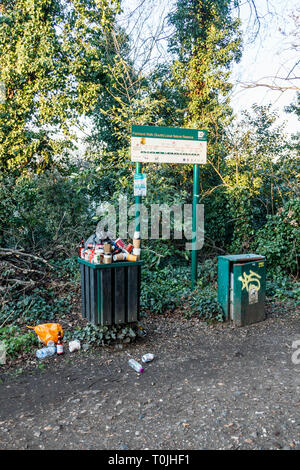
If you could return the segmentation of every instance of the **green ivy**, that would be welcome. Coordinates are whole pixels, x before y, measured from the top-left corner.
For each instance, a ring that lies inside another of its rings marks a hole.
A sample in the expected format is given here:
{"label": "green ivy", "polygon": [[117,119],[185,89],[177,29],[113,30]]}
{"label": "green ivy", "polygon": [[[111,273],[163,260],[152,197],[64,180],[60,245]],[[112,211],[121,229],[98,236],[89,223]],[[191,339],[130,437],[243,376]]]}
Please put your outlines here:
{"label": "green ivy", "polygon": [[289,273],[295,275],[299,274],[300,231],[300,200],[296,199],[292,199],[286,203],[279,209],[275,215],[267,216],[267,222],[263,228],[257,233],[256,246],[257,252],[266,256],[269,270],[278,270],[278,268],[284,273]]}
{"label": "green ivy", "polygon": [[196,290],[189,299],[190,311],[190,315],[196,315],[203,320],[210,322],[213,321],[218,321],[220,322],[224,321],[224,315],[221,307],[217,299],[217,294],[216,289],[212,288],[209,286],[205,287],[197,286]]}
{"label": "green ivy", "polygon": [[71,307],[70,300],[72,296],[68,295],[65,297],[57,297],[55,292],[51,290],[41,289],[34,289],[30,295],[26,295],[24,296],[20,295],[12,301],[5,304],[0,312],[0,322],[4,322],[8,318],[11,324],[17,321],[20,323],[27,323],[32,325],[33,323],[50,322],[54,320],[58,316],[64,316],[70,312]]}
{"label": "green ivy", "polygon": [[82,328],[77,328],[72,331],[66,331],[64,337],[68,341],[77,339],[84,343],[88,345],[95,346],[99,346],[108,345],[113,342],[124,343],[128,343],[135,339],[141,330],[138,324],[122,325],[102,326],[98,326],[90,324]]}
{"label": "green ivy", "polygon": [[9,325],[4,327],[0,328],[0,340],[5,344],[6,348],[6,353],[8,357],[12,359],[16,357],[22,353],[30,352],[33,346],[37,346],[37,337],[32,331],[22,332],[18,326]]}
{"label": "green ivy", "polygon": [[217,299],[216,283],[217,275],[217,259],[209,259],[198,267],[198,280],[196,289],[193,292],[190,287],[190,266],[186,265],[184,266],[168,265],[163,267],[148,269],[143,269],[141,295],[141,309],[155,313],[162,313],[167,310],[171,310],[184,305],[188,305],[190,309],[186,309],[188,316],[196,314],[200,317],[206,320],[212,320],[223,321],[223,316],[222,311]]}
{"label": "green ivy", "polygon": [[282,274],[279,266],[278,268],[269,273],[268,278],[266,284],[266,296],[271,299],[279,301],[284,301],[285,303],[296,307],[300,305],[300,282],[287,276]]}

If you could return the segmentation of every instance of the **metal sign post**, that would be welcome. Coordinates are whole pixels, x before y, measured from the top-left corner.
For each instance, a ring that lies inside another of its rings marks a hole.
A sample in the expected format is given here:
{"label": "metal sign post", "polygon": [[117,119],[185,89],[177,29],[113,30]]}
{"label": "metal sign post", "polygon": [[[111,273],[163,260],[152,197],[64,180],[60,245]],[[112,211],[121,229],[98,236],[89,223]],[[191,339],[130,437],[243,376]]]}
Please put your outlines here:
{"label": "metal sign post", "polygon": [[[142,198],[142,196],[135,196],[135,207],[136,205],[135,221],[136,231],[139,232],[140,232],[140,206]],[[137,174],[141,174],[142,166],[143,165],[139,162],[136,162],[135,165],[135,173]]]}
{"label": "metal sign post", "polygon": [[191,259],[192,263],[191,270],[191,289],[195,288],[197,280],[197,262],[198,258],[197,239],[197,205],[199,202],[199,164],[195,164],[193,167],[193,189],[192,212],[192,248]]}
{"label": "metal sign post", "polygon": [[[196,286],[197,276],[197,258],[198,254],[197,231],[197,206],[199,202],[199,164],[206,164],[207,140],[207,130],[202,130],[190,129],[149,126],[133,125],[131,136],[131,159],[135,164],[135,174],[141,173],[141,163],[170,163],[193,164],[193,192],[192,223],[191,286],[193,290]],[[136,230],[140,232],[140,212],[141,196],[135,196],[136,214],[135,218],[136,224]]]}

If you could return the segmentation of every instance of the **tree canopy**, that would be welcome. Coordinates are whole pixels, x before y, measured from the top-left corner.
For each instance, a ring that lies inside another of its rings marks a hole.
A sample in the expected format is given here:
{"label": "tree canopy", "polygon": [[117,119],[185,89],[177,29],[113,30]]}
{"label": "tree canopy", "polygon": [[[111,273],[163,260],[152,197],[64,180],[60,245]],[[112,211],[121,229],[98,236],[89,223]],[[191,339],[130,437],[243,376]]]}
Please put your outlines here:
{"label": "tree canopy", "polygon": [[41,169],[49,168],[53,163],[53,158],[72,146],[72,126],[78,123],[80,117],[91,111],[104,84],[109,80],[107,68],[108,54],[110,48],[109,35],[119,4],[112,2],[85,0],[64,1],[58,0],[15,0],[2,3],[0,22],[0,80],[6,84],[6,102],[0,106],[0,165],[2,169],[26,168]]}

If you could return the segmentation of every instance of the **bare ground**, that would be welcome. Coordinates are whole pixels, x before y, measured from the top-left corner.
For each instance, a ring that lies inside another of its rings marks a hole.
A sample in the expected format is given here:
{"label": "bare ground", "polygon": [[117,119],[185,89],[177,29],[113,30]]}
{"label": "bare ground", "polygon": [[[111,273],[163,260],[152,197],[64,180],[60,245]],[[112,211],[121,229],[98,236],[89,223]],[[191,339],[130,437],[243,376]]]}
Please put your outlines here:
{"label": "bare ground", "polygon": [[[283,312],[279,314],[271,313],[265,322],[243,328],[236,328],[229,324],[209,326],[201,322],[185,319],[179,315],[168,315],[148,319],[148,336],[120,350],[113,347],[52,357],[46,360],[44,370],[39,369],[35,360],[19,375],[11,371],[0,373],[0,449],[109,449],[113,450],[176,449],[300,449],[300,366],[292,363],[292,342],[300,339],[300,321],[294,312]],[[129,353],[138,360],[145,352],[154,352],[156,359],[147,365],[143,375],[136,374],[128,365]]]}

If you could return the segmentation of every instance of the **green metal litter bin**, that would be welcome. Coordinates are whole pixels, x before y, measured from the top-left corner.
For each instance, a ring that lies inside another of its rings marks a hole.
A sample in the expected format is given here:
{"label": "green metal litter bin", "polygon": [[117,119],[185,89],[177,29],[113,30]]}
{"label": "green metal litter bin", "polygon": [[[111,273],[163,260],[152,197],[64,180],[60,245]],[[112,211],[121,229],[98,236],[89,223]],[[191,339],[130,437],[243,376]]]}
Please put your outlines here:
{"label": "green metal litter bin", "polygon": [[254,254],[244,254],[242,255],[218,256],[218,299],[221,305],[226,319],[231,320],[240,326],[243,326],[265,320],[265,308],[266,262],[265,257]]}
{"label": "green metal litter bin", "polygon": [[128,262],[120,262],[109,264],[93,264],[80,258],[77,259],[80,264],[81,274],[81,288],[82,316],[95,325],[106,325],[131,323],[139,320],[140,299],[141,267],[144,261]]}

